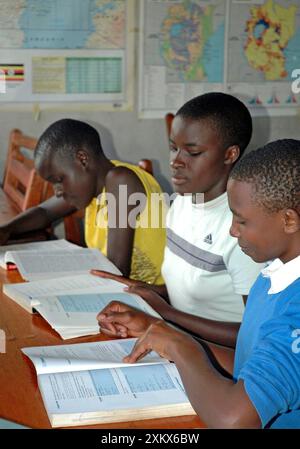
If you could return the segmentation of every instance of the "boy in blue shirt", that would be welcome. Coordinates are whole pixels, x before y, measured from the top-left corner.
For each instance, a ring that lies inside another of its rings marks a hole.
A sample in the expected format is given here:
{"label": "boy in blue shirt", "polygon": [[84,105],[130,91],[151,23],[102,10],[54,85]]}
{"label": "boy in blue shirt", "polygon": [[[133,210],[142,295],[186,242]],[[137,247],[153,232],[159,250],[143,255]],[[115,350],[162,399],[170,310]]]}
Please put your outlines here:
{"label": "boy in blue shirt", "polygon": [[[300,141],[285,139],[271,143],[260,149],[245,156],[232,170],[228,184],[229,205],[233,213],[231,232],[244,252],[257,262],[271,262],[261,273],[250,291],[243,319],[238,335],[234,358],[233,378],[225,377],[213,366],[202,346],[192,338],[170,327],[167,323],[136,311],[120,303],[114,302],[101,312],[98,317],[102,330],[122,336],[130,335],[140,337],[132,353],[125,360],[134,363],[152,349],[176,363],[189,398],[195,410],[209,427],[220,428],[300,428],[300,216]],[[132,292],[143,294],[143,289],[131,288]]]}

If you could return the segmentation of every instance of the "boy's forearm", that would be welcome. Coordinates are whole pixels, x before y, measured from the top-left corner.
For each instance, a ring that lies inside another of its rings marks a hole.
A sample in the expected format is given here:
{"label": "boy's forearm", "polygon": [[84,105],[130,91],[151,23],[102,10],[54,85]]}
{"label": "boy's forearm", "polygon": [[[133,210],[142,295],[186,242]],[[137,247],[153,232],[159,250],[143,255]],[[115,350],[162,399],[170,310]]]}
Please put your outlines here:
{"label": "boy's forearm", "polygon": [[10,235],[19,234],[40,229],[45,229],[52,223],[60,218],[70,214],[76,210],[73,206],[71,206],[62,198],[51,197],[39,205],[29,209],[21,213],[2,227],[9,231]]}
{"label": "boy's forearm", "polygon": [[165,284],[161,285],[151,285],[151,290],[152,290],[158,294],[162,297],[168,302],[169,302],[168,292]]}
{"label": "boy's forearm", "polygon": [[228,347],[235,348],[238,332],[240,327],[240,323],[226,322],[216,321],[203,318],[179,311],[173,307],[169,307],[163,315],[164,319],[199,337],[204,340]]}
{"label": "boy's forearm", "polygon": [[46,210],[42,208],[38,207],[33,208],[29,209],[24,212],[20,214],[5,225],[5,227],[9,230],[11,235],[18,234],[40,229],[43,229],[47,227],[51,224],[51,220]]}
{"label": "boy's forearm", "polygon": [[183,382],[185,389],[193,407],[196,412],[208,427],[213,428],[223,428],[260,427],[260,422],[245,392],[242,382],[234,383],[233,380],[223,377],[212,365],[209,360],[204,349],[198,343],[185,341],[180,345],[174,345],[172,359],[176,364]]}

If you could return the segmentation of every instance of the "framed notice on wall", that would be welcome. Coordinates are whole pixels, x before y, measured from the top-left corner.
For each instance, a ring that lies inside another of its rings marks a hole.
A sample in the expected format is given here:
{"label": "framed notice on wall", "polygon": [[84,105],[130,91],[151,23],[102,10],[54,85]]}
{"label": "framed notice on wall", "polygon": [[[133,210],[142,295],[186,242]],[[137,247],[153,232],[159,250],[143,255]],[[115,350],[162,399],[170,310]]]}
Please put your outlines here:
{"label": "framed notice on wall", "polygon": [[71,105],[75,103],[95,105],[103,110],[131,110],[133,105],[133,87],[134,27],[134,0],[54,0],[50,2],[46,0],[0,0],[0,104],[32,103],[49,104]]}
{"label": "framed notice on wall", "polygon": [[163,1],[149,0],[141,0],[140,16],[139,69],[139,115],[143,118],[161,118],[167,112],[174,112],[185,102],[194,97],[210,91],[221,91],[231,93],[241,99],[249,108],[253,115],[283,115],[296,114],[300,106],[300,2],[293,0],[168,0]]}

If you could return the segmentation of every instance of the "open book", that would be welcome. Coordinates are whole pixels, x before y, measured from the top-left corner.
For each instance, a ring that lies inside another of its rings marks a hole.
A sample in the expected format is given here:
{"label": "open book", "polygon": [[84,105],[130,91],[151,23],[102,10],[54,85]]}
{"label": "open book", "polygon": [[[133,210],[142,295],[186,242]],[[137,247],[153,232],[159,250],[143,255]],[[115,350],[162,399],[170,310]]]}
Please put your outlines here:
{"label": "open book", "polygon": [[36,368],[39,386],[50,422],[53,427],[59,427],[128,421],[195,414],[193,409],[185,393],[181,379],[175,365],[161,358],[153,351],[138,363],[129,365],[122,362],[123,357],[131,352],[136,339],[127,339],[102,342],[82,343],[84,344],[27,348],[21,349],[31,360]]}
{"label": "open book", "polygon": [[9,245],[0,245],[0,267],[7,269],[7,264],[14,264],[14,258],[15,252],[20,251],[29,251],[32,253],[37,253],[41,251],[71,250],[80,249],[81,247],[77,245],[71,243],[64,239],[57,240],[53,240],[37,242],[22,243]]}
{"label": "open book", "polygon": [[123,291],[124,287],[124,284],[108,279],[101,278],[90,274],[79,274],[75,276],[69,276],[54,278],[37,280],[37,281],[15,283],[13,284],[3,284],[3,293],[29,312],[32,313],[37,305],[41,304],[42,298],[47,297],[53,297],[59,295],[86,294],[91,294],[99,292],[103,286],[111,289],[111,291]]}
{"label": "open book", "polygon": [[48,278],[54,278],[59,276],[63,276],[83,274],[88,272],[92,269],[99,269],[108,271],[117,274],[121,274],[117,267],[104,256],[98,249],[80,248],[75,245],[75,249],[63,249],[47,251],[43,250],[35,251],[12,251],[6,254],[5,258],[10,257],[9,261],[14,263],[17,267],[21,275],[24,279],[29,281]]}
{"label": "open book", "polygon": [[161,316],[139,296],[123,292],[124,285],[118,282],[106,279],[102,279],[92,275],[88,274],[72,277],[67,277],[29,282],[30,283],[8,284],[3,284],[3,292],[28,311],[37,310],[43,317],[63,339],[67,339],[99,333],[99,325],[96,319],[97,314],[107,305],[113,300],[120,301],[159,318]]}

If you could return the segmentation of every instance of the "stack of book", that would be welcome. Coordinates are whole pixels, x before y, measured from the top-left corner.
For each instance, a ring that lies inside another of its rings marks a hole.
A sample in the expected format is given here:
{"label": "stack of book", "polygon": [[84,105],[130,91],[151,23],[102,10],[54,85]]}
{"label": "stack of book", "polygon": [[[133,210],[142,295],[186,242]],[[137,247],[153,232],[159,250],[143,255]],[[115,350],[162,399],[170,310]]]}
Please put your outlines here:
{"label": "stack of book", "polygon": [[[28,250],[9,251],[3,256],[3,260],[13,262],[24,278],[30,280],[30,282],[3,285],[3,293],[29,312],[38,312],[64,340],[99,333],[99,327],[96,316],[111,300],[118,300],[155,316],[160,317],[141,297],[123,292],[124,284],[112,280],[100,278],[89,274],[90,268],[96,268],[120,274],[119,270],[97,249],[83,249],[64,241],[52,246],[52,242],[42,242],[36,243]],[[51,247],[46,250],[48,243]],[[60,248],[65,245],[64,251]]]}
{"label": "stack of book", "polygon": [[[38,383],[50,422],[53,427],[62,427],[168,417],[195,414],[185,392],[182,381],[175,365],[152,352],[136,364],[125,364],[122,359],[131,352],[136,339],[123,339],[66,345],[23,348],[23,352],[32,362],[36,368]],[[30,313],[37,311],[63,339],[99,333],[99,329],[96,315],[111,301],[116,299],[159,318],[159,316],[141,297],[124,292],[124,284],[107,279],[92,276],[89,272],[92,267],[120,274],[119,270],[97,250],[84,249],[60,240],[60,242],[44,242],[25,248],[1,248],[3,255],[3,267],[9,263],[14,264],[27,282],[3,285],[3,292]]]}

